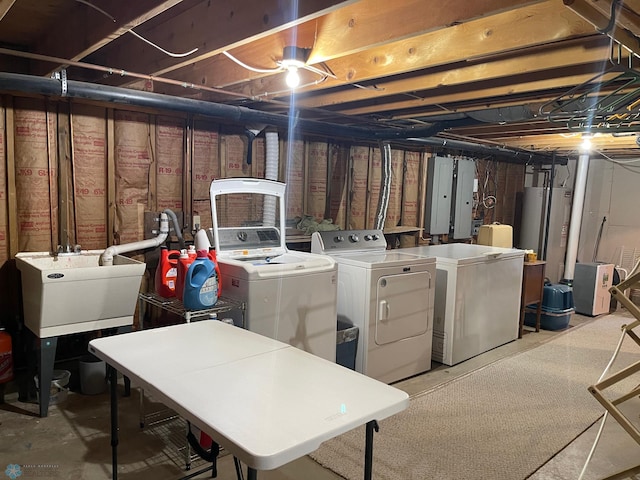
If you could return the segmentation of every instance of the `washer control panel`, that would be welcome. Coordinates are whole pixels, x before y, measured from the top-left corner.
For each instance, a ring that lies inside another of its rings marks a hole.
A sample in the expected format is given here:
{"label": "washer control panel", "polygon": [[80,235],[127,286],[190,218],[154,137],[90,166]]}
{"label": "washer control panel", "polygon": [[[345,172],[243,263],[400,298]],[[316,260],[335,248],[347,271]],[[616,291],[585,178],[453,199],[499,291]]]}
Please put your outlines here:
{"label": "washer control panel", "polygon": [[280,246],[280,233],[276,227],[248,227],[244,228],[226,228],[218,229],[219,241],[221,250],[247,249],[264,248],[276,248]]}
{"label": "washer control panel", "polygon": [[386,249],[387,243],[382,230],[370,229],[372,230],[348,230],[326,231],[315,232],[312,236],[312,253],[343,253],[359,251],[374,250],[380,251]]}

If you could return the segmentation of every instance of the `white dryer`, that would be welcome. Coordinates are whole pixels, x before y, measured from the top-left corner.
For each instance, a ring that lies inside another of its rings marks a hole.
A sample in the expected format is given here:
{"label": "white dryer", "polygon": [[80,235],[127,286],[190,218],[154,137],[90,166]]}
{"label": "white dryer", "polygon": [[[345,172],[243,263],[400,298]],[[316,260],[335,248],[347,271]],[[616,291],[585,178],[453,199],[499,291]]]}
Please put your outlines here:
{"label": "white dryer", "polygon": [[[309,253],[288,251],[285,244],[284,196],[285,184],[268,180],[244,178],[213,180],[211,187],[211,194],[213,221],[213,238],[222,279],[222,295],[245,304],[244,319],[245,327],[252,331],[284,342],[331,361],[336,362],[337,314],[336,310],[337,286],[337,264],[331,257]],[[248,219],[239,226],[220,226],[217,211],[216,198],[237,193],[261,195],[269,200],[264,203],[263,211],[272,208],[275,218],[269,219],[260,212],[260,220]]]}
{"label": "white dryer", "polygon": [[334,258],[338,264],[338,317],[360,328],[356,353],[356,371],[386,383],[391,383],[430,370],[432,341],[435,280],[435,257],[431,259],[386,249],[387,243],[381,230],[317,231],[312,234],[311,253],[323,253]]}

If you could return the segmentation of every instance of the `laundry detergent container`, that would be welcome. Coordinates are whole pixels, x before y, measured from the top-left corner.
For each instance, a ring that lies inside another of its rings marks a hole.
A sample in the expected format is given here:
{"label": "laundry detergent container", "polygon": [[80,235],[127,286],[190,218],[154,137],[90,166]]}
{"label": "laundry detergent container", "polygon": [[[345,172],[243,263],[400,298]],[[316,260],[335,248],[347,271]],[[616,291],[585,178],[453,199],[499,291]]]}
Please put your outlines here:
{"label": "laundry detergent container", "polygon": [[[547,330],[561,330],[567,328],[570,322],[571,316],[575,311],[572,288],[566,285],[558,284],[545,284],[543,292],[543,300],[541,308],[540,328]],[[536,322],[536,305],[528,305],[525,310],[525,316],[524,323],[529,326],[535,326]]]}

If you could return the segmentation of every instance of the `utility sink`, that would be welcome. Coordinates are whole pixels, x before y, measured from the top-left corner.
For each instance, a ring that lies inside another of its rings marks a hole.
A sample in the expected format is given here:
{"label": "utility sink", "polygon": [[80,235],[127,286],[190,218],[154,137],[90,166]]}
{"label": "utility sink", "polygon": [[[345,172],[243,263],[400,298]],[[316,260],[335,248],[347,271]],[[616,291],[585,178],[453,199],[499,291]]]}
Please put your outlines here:
{"label": "utility sink", "polygon": [[79,253],[52,255],[48,252],[21,252],[16,255],[17,268],[21,272],[24,315],[25,325],[40,338],[45,338],[106,328],[118,327],[132,324],[142,277],[146,267],[145,263],[120,255],[116,255],[112,266],[100,266],[99,261],[103,250],[86,250]]}

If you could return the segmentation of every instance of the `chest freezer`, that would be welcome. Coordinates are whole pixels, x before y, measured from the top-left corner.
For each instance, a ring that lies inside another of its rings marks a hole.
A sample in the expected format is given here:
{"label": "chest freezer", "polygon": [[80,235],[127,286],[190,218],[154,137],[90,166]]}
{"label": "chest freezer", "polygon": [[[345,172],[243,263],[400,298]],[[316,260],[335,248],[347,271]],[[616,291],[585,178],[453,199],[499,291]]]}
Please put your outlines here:
{"label": "chest freezer", "polygon": [[432,359],[447,365],[454,365],[477,355],[514,340],[518,338],[521,290],[524,256],[524,250],[458,243],[407,248],[401,251],[436,258],[436,271]]}

